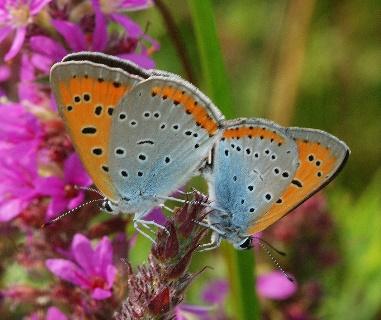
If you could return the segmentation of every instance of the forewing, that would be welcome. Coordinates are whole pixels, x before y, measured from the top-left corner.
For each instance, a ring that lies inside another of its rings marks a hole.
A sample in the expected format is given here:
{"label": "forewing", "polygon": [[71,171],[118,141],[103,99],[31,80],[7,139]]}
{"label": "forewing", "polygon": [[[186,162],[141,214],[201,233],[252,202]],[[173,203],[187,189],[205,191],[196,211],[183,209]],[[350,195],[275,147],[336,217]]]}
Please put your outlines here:
{"label": "forewing", "polygon": [[110,155],[111,177],[121,195],[128,197],[151,196],[155,195],[166,196],[188,180],[206,156],[221,132],[219,128],[222,115],[206,96],[189,83],[177,77],[171,77],[155,76],[138,84],[121,102],[120,106],[114,116]]}
{"label": "forewing", "polygon": [[294,177],[277,202],[272,205],[270,209],[249,228],[249,233],[253,234],[261,231],[288,213],[330,182],[343,167],[349,155],[350,151],[346,144],[335,137],[323,131],[303,128],[290,128],[286,131],[295,141],[298,147],[298,156],[300,165]]}
{"label": "forewing", "polygon": [[233,225],[240,227],[244,233],[248,226],[270,208],[271,204],[276,201],[291,181],[296,171],[298,163],[297,158],[297,151],[295,142],[286,135],[285,130],[274,123],[263,119],[246,119],[228,122],[221,139],[215,147],[212,170],[208,178],[211,198],[215,200],[216,206],[231,215]]}
{"label": "forewing", "polygon": [[68,61],[55,64],[51,71],[50,79],[53,92],[61,116],[64,120],[66,127],[74,146],[91,178],[100,191],[112,200],[117,200],[117,194],[108,174],[108,154],[110,131],[113,111],[123,96],[137,83],[142,80],[139,76],[129,74],[118,68],[114,68],[88,61]]}

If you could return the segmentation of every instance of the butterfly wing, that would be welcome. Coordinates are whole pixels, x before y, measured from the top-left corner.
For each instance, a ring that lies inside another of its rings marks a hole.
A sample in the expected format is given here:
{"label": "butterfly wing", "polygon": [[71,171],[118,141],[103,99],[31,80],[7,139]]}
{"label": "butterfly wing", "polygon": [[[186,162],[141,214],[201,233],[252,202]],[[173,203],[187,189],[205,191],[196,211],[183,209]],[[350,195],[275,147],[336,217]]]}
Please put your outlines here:
{"label": "butterfly wing", "polygon": [[263,216],[256,220],[248,229],[248,234],[253,234],[263,230],[273,223],[281,218],[314,194],[330,182],[343,167],[350,153],[350,151],[346,144],[335,137],[323,131],[303,128],[287,128],[288,135],[293,138],[298,148],[298,157],[300,164],[291,182],[284,191],[280,197]]}
{"label": "butterfly wing", "polygon": [[[53,93],[57,103],[60,115],[64,120],[66,127],[74,146],[91,178],[100,191],[112,200],[116,200],[118,196],[108,174],[108,157],[109,136],[112,119],[111,115],[121,99],[133,86],[143,79],[139,76],[125,72],[119,68],[115,68],[89,61],[83,61],[87,56],[77,54],[66,57],[64,62],[55,64],[52,68],[50,78]],[[74,56],[78,59],[70,59]]]}
{"label": "butterfly wing", "polygon": [[285,129],[268,120],[260,119],[245,119],[227,122],[223,136],[216,146],[213,153],[213,162],[211,172],[206,177],[209,184],[209,192],[214,205],[230,215],[232,224],[244,232],[250,224],[268,210],[273,202],[277,200],[283,191],[290,183],[298,165],[297,156],[297,150],[295,142],[287,136]]}
{"label": "butterfly wing", "polygon": [[[206,156],[221,132],[219,128],[223,116],[210,100],[195,87],[178,77],[154,76],[135,86],[128,95],[123,98],[113,119],[111,147],[110,151],[111,177],[120,194],[128,198],[151,197],[155,195],[166,196],[184,184],[191,176]],[[142,212],[150,208],[140,208]]]}

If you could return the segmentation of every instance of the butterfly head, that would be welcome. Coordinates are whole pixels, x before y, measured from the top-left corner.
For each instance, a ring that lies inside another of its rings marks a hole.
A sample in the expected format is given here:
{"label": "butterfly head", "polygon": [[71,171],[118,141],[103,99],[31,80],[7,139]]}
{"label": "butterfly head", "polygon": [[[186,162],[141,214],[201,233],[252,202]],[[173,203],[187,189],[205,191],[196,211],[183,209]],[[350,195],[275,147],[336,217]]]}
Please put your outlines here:
{"label": "butterfly head", "polygon": [[248,237],[242,238],[244,239],[239,242],[237,242],[233,243],[233,245],[236,249],[241,250],[245,250],[253,248],[253,238],[250,236],[246,236]]}
{"label": "butterfly head", "polygon": [[141,196],[128,198],[129,197],[120,197],[117,201],[113,201],[105,197],[101,204],[101,210],[105,211],[110,214],[127,213],[133,212],[137,214],[140,214],[148,212],[154,206],[159,204],[159,201],[155,198],[151,197],[147,197],[140,195]]}
{"label": "butterfly head", "polygon": [[101,204],[101,210],[105,211],[111,214],[116,214],[120,212],[119,207],[117,203],[113,202],[110,200],[106,198],[105,197]]}

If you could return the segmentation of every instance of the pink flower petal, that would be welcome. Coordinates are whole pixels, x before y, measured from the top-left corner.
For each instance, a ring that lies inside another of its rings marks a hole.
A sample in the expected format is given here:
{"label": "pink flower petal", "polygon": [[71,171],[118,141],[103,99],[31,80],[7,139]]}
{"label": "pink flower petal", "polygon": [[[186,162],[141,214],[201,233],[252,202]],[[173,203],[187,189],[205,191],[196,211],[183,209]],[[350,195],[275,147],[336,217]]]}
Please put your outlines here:
{"label": "pink flower petal", "polygon": [[286,299],[290,297],[295,293],[297,289],[297,285],[286,278],[284,274],[278,271],[274,271],[257,277],[257,281],[256,286],[258,294],[263,297],[275,300],[282,300]]}
{"label": "pink flower petal", "polygon": [[17,29],[16,34],[11,47],[10,49],[5,56],[4,60],[7,61],[11,60],[11,59],[17,55],[21,48],[24,42],[25,37],[26,33],[26,27],[21,27]]}
{"label": "pink flower petal", "polygon": [[107,272],[106,270],[107,276],[107,283],[109,288],[111,288],[112,287],[116,277],[117,271],[116,267],[112,265],[108,265],[107,268]]}
{"label": "pink flower petal", "polygon": [[164,226],[168,220],[164,214],[163,213],[161,208],[158,207],[153,209],[145,215],[143,219],[147,221],[153,221],[159,224]]}
{"label": "pink flower petal", "polygon": [[70,261],[63,259],[48,259],[45,264],[48,269],[58,277],[74,284],[80,286],[84,288],[88,288],[88,281],[86,281],[87,275],[83,273],[83,271],[77,267],[77,265]]}
{"label": "pink flower petal", "polygon": [[107,267],[112,264],[113,249],[111,243],[111,242],[108,237],[103,237],[101,241],[97,244],[95,251],[96,261],[94,261],[96,273],[105,277],[106,278]]}
{"label": "pink flower petal", "polygon": [[[95,29],[93,35],[92,45],[92,49],[95,51],[105,51],[103,50],[107,47],[108,37],[106,19],[102,12],[100,10],[99,5],[95,4],[94,6],[95,14]],[[95,1],[93,0],[93,5]]]}
{"label": "pink flower petal", "polygon": [[33,50],[34,51],[38,53],[43,54],[49,57],[53,60],[55,61],[59,60],[64,57],[67,53],[66,49],[58,42],[46,36],[34,36],[29,39],[29,41],[30,45]]}
{"label": "pink flower petal", "polygon": [[225,280],[216,280],[211,282],[204,288],[204,289],[202,293],[202,299],[206,302],[213,304],[216,304],[223,303],[229,290],[229,285],[227,281]]}
{"label": "pink flower petal", "polygon": [[9,67],[10,66],[5,65],[1,65],[0,68],[0,82],[6,81],[10,76],[11,75],[11,71]]}
{"label": "pink flower petal", "polygon": [[1,27],[0,30],[0,43],[7,37],[12,30],[12,28],[10,27]]}
{"label": "pink flower petal", "polygon": [[90,185],[92,182],[81,162],[78,155],[76,153],[72,153],[66,160],[64,166],[65,182],[69,184],[74,184],[85,187]]}
{"label": "pink flower petal", "polygon": [[121,1],[119,10],[123,10],[123,12],[131,11],[135,11],[145,9],[153,5],[153,2],[150,0],[123,0],[125,1]]}
{"label": "pink flower petal", "polygon": [[85,36],[79,26],[71,22],[60,20],[52,20],[52,24],[63,37],[73,51],[81,51],[86,49],[87,48],[87,44]]}
{"label": "pink flower petal", "polygon": [[35,15],[41,11],[45,5],[46,5],[53,0],[32,0],[30,6],[30,13],[31,15]]}
{"label": "pink flower petal", "polygon": [[61,214],[65,213],[67,210],[67,204],[68,204],[67,200],[63,197],[58,197],[56,196],[52,198],[51,197],[50,202],[46,213],[45,220],[49,221],[57,217]]}
{"label": "pink flower petal", "polygon": [[59,308],[54,307],[50,307],[47,312],[46,319],[47,320],[68,320],[67,316],[58,309]]}
{"label": "pink flower petal", "polygon": [[97,288],[92,291],[92,297],[96,300],[103,300],[108,298],[111,297],[112,294],[110,290],[106,290],[98,288]]}
{"label": "pink flower petal", "polygon": [[85,197],[83,192],[81,192],[75,197],[70,199],[67,204],[67,209],[71,209],[75,208],[81,204],[83,203]]}
{"label": "pink flower petal", "polygon": [[26,205],[22,200],[18,199],[11,199],[9,200],[4,200],[2,204],[0,204],[0,222],[5,222],[9,221],[19,215],[23,209],[25,209]]}
{"label": "pink flower petal", "polygon": [[52,66],[53,61],[50,58],[40,54],[35,53],[31,55],[31,61],[34,67],[35,67],[40,70],[45,72],[49,71],[51,66]]}
{"label": "pink flower petal", "polygon": [[129,60],[133,62],[146,69],[150,69],[154,68],[155,64],[151,58],[147,56],[142,54],[132,53],[126,53],[128,54],[123,54],[117,55],[120,57],[124,59]]}
{"label": "pink flower petal", "polygon": [[140,26],[128,17],[124,15],[114,13],[114,14],[111,15],[112,19],[124,27],[127,32],[127,35],[132,38],[139,38],[143,33],[143,31]]}
{"label": "pink flower petal", "polygon": [[90,276],[95,274],[95,269],[94,262],[98,260],[98,257],[95,257],[93,247],[92,249],[91,242],[84,235],[80,234],[76,234],[74,237],[71,248],[71,251],[76,261],[83,269],[86,274]]}
{"label": "pink flower petal", "polygon": [[209,313],[213,310],[213,308],[209,306],[201,306],[184,304],[180,304],[175,308],[176,320],[182,320],[193,319],[193,317],[196,319],[213,319],[208,317]]}

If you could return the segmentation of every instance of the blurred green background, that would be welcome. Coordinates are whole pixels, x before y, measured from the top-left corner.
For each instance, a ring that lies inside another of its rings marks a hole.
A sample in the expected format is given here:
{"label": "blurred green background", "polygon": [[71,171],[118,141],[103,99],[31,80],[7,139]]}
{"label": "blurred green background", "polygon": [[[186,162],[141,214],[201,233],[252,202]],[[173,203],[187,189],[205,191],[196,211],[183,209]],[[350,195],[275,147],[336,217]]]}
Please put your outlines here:
{"label": "blurred green background", "polygon": [[[328,131],[346,142],[352,151],[348,164],[325,192],[337,234],[331,245],[339,250],[340,261],[327,272],[314,271],[309,276],[323,283],[323,296],[320,303],[313,311],[310,319],[381,319],[381,172],[380,168],[381,150],[379,143],[381,136],[381,44],[380,40],[381,22],[381,4],[376,1],[291,0],[287,1],[217,0],[212,2],[220,44],[232,98],[232,117],[265,117],[287,126],[299,126],[317,128]],[[162,48],[154,56],[158,68],[177,73],[189,79],[189,73],[193,74],[192,81],[208,94],[208,81],[203,74],[188,1],[162,1],[169,8],[176,24],[176,31],[186,48],[191,64],[187,74],[157,7],[131,15],[148,26],[148,33],[159,40]],[[209,254],[199,254],[193,263],[195,271],[207,263],[214,268],[213,272],[205,272],[199,277],[205,279],[226,276],[226,266],[222,252],[216,252]],[[204,280],[195,281],[188,298],[192,302],[200,302],[197,293]],[[292,249],[286,245],[282,248],[287,252]],[[287,264],[287,258],[280,263]],[[233,302],[231,298],[227,309]]]}

